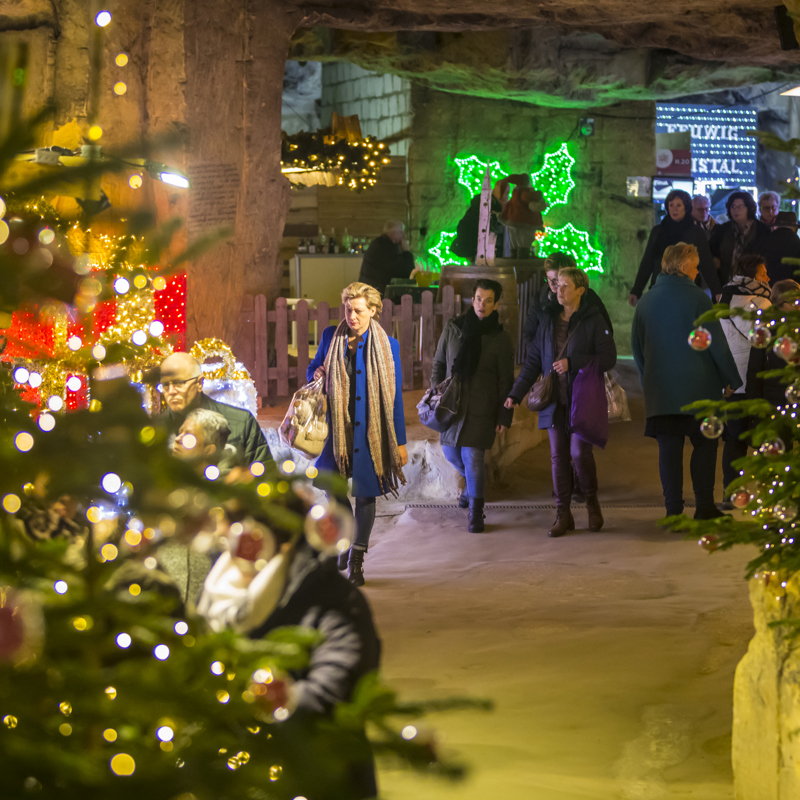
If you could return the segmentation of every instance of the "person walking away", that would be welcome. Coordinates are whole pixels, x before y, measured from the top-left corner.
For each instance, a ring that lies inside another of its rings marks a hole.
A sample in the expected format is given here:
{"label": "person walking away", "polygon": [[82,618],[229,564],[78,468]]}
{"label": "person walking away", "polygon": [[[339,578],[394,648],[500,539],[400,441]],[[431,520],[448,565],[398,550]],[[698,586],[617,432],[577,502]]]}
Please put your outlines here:
{"label": "person walking away", "polygon": [[795,274],[800,268],[800,264],[794,263],[784,263],[783,259],[787,258],[800,260],[800,239],[797,234],[798,228],[798,222],[796,213],[792,211],[780,211],[774,221],[772,231],[766,239],[763,249],[770,284],[774,286],[777,282],[794,279]]}
{"label": "person walking away", "polygon": [[433,362],[431,383],[434,387],[451,376],[461,381],[460,401],[456,416],[449,428],[439,436],[446,459],[465,480],[466,486],[459,499],[460,508],[469,507],[468,532],[479,533],[484,531],[485,474],[485,452],[492,448],[497,432],[501,432],[511,425],[513,413],[502,406],[513,382],[514,352],[511,340],[500,324],[497,308],[502,294],[501,283],[481,278],[474,284],[471,308],[465,313],[449,321],[439,340]]}
{"label": "person walking away", "polygon": [[405,236],[404,225],[400,220],[390,220],[385,223],[383,233],[371,242],[363,257],[359,278],[359,282],[374,287],[383,297],[387,286],[393,278],[406,279],[411,277],[415,269],[414,258]]}
{"label": "person walking away", "polygon": [[629,298],[630,305],[635,307],[647,284],[652,289],[661,272],[663,255],[667,247],[681,242],[694,245],[699,253],[699,272],[714,298],[720,297],[722,284],[712,258],[705,232],[696,224],[692,214],[692,201],[688,193],[680,190],[673,190],[666,196],[664,204],[667,213],[661,222],[652,228]]}
{"label": "person walking away", "polygon": [[698,194],[691,198],[692,208],[692,216],[697,224],[705,231],[707,238],[709,238],[715,226],[718,224],[716,220],[710,213],[711,204],[709,198],[704,195]]}
{"label": "person walking away", "polygon": [[664,252],[662,272],[651,291],[637,304],[631,332],[632,351],[644,394],[646,417],[645,435],[656,439],[659,450],[659,469],[667,516],[683,513],[683,443],[688,436],[693,447],[690,468],[696,503],[695,519],[711,519],[721,515],[714,504],[717,438],[705,438],[693,413],[683,410],[686,405],[698,400],[717,400],[742,385],[735,362],[719,322],[705,323],[712,339],[706,350],[698,351],[689,346],[688,338],[695,326],[694,321],[712,307],[710,299],[694,282],[700,257],[693,245],[681,243],[668,247]]}
{"label": "person walking away", "polygon": [[542,213],[547,207],[543,193],[531,187],[530,176],[523,174],[515,176],[510,176],[509,181],[516,184],[509,201],[504,205],[500,221],[508,228],[512,251],[512,257],[520,259],[530,258],[531,252],[531,246],[534,241],[536,232],[544,229]]}
{"label": "person walking away", "polygon": [[[764,258],[758,255],[745,255],[740,258],[734,267],[734,276],[723,289],[721,301],[732,309],[754,310],[768,308],[771,304],[766,264]],[[720,322],[736,364],[742,386],[727,399],[733,402],[745,400],[747,371],[751,347],[749,336],[752,322],[741,317],[733,316]],[[737,476],[737,471],[732,467],[732,462],[747,455],[747,442],[740,439],[741,435],[747,428],[747,419],[740,418],[728,420],[723,433],[724,444],[722,458],[724,497],[728,495],[727,488]],[[734,507],[723,500],[723,508],[730,510]]]}
{"label": "person walking away", "polygon": [[772,229],[776,223],[776,218],[779,212],[780,206],[780,195],[776,192],[772,191],[768,191],[761,194],[758,199],[759,217],[760,221]]}
{"label": "person walking away", "polygon": [[732,275],[734,265],[743,254],[763,254],[766,241],[770,233],[770,228],[760,220],[756,219],[756,204],[751,194],[745,191],[734,191],[727,197],[726,206],[729,221],[716,226],[709,241],[709,248],[719,268],[720,277],[723,283],[727,283]]}
{"label": "person walking away", "polygon": [[[324,378],[328,404],[329,437],[316,463],[316,469],[337,472],[345,478],[352,478],[351,496],[355,499],[356,534],[350,549],[339,556],[339,569],[348,568],[350,581],[358,587],[365,583],[363,564],[375,518],[375,501],[377,496],[396,495],[400,485],[405,483],[403,468],[408,460],[402,393],[402,380],[398,341],[386,334],[374,317],[383,309],[380,295],[376,289],[364,283],[356,282],[343,289],[342,298],[345,308],[345,317],[340,323],[325,330],[319,348],[307,371],[308,380]],[[352,510],[348,497],[336,498]]]}
{"label": "person walking away", "polygon": [[539,412],[538,427],[549,432],[553,484],[557,503],[557,517],[548,534],[552,537],[560,537],[576,527],[571,509],[573,464],[586,499],[589,529],[598,532],[604,523],[598,496],[597,474],[592,445],[572,430],[573,386],[577,373],[594,359],[601,374],[612,368],[616,362],[617,354],[613,337],[597,307],[584,301],[589,282],[586,273],[574,267],[560,269],[557,294],[558,304],[551,311],[545,324],[540,324],[534,341],[528,352],[518,377],[505,402],[506,408],[514,408],[520,403],[539,376],[554,370],[558,376],[556,397],[551,404]]}

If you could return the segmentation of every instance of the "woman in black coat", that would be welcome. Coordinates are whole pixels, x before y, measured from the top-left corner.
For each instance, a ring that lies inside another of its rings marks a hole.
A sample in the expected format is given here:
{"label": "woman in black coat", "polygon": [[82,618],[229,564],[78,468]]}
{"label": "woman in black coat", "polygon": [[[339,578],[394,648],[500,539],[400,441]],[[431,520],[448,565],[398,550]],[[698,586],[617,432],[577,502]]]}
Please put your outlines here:
{"label": "woman in black coat", "polygon": [[630,305],[635,307],[646,286],[651,289],[661,271],[663,254],[667,247],[680,243],[690,244],[696,246],[700,259],[698,270],[711,292],[712,298],[716,298],[721,294],[722,284],[726,281],[721,281],[714,263],[705,232],[692,216],[692,200],[688,193],[680,190],[673,190],[667,196],[664,203],[667,214],[661,222],[652,228],[629,298]]}
{"label": "woman in black coat", "polygon": [[539,376],[554,370],[558,374],[556,400],[539,413],[539,428],[548,430],[551,453],[553,483],[558,507],[557,518],[548,535],[552,537],[562,536],[575,526],[570,508],[572,493],[572,462],[586,498],[590,530],[601,530],[603,519],[597,496],[597,473],[591,445],[571,430],[570,421],[573,398],[573,384],[578,372],[595,357],[601,374],[616,364],[616,346],[606,323],[596,306],[587,305],[583,299],[588,287],[588,276],[576,267],[560,270],[557,296],[560,304],[551,313],[546,323],[540,325],[533,343],[528,350],[525,362],[505,404],[508,409],[518,405]]}
{"label": "woman in black coat", "polygon": [[728,222],[715,226],[708,243],[712,255],[719,265],[720,279],[724,285],[731,279],[734,265],[742,255],[751,254],[764,255],[766,246],[771,230],[768,226],[756,218],[757,207],[754,199],[750,193],[743,191],[731,192],[726,201],[726,210],[729,218]]}

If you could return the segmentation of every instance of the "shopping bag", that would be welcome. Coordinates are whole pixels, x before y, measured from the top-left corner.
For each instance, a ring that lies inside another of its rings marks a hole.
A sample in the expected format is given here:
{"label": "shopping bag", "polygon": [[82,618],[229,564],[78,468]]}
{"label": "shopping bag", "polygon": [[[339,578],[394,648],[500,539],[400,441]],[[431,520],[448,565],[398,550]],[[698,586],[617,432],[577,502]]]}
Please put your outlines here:
{"label": "shopping bag", "polygon": [[596,357],[592,357],[588,364],[579,370],[573,382],[570,415],[570,425],[572,432],[585,441],[597,447],[604,448],[608,439],[608,422],[607,404],[603,377],[599,370]]}
{"label": "shopping bag", "polygon": [[427,390],[417,405],[419,419],[422,424],[439,433],[445,432],[450,426],[457,415],[460,398],[461,383],[457,378],[451,377],[446,379],[436,386]]}
{"label": "shopping bag", "polygon": [[609,422],[631,421],[631,417],[626,394],[624,390],[609,373],[605,373],[605,389],[607,400],[608,418]]}
{"label": "shopping bag", "polygon": [[327,413],[327,401],[324,391],[324,376],[304,386],[295,393],[279,430],[279,437],[284,444],[309,458],[314,459],[321,455],[328,437],[329,429],[326,417]]}

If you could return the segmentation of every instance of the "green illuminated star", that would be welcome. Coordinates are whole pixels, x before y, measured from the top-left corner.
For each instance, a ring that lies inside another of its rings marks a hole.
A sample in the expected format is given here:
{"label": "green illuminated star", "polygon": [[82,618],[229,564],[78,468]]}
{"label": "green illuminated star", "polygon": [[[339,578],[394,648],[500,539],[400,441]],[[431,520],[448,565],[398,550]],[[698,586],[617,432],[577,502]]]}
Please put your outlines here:
{"label": "green illuminated star", "polygon": [[427,249],[428,255],[435,265],[440,270],[446,264],[453,264],[466,265],[471,264],[469,260],[460,258],[454,255],[450,252],[450,248],[457,235],[456,233],[442,232],[439,236],[439,238],[435,245]]}
{"label": "green illuminated star", "polygon": [[[454,159],[459,172],[457,181],[469,191],[470,197],[481,192],[487,164],[476,156],[472,155],[467,157],[458,157]],[[492,187],[498,181],[507,176],[508,172],[502,168],[499,162],[495,161],[490,163]]]}
{"label": "green illuminated star", "polygon": [[565,142],[555,153],[547,153],[544,158],[544,164],[539,171],[531,174],[531,182],[533,187],[542,192],[549,207],[567,202],[569,195],[575,184],[570,172],[576,160],[569,153],[567,145]]}

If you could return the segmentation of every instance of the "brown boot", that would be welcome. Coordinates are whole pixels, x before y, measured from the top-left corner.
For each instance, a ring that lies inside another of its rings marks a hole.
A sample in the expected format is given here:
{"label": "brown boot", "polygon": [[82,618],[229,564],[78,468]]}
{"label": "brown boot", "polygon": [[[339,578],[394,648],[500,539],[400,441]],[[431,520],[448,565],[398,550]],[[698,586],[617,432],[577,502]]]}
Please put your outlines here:
{"label": "brown boot", "polygon": [[363,566],[365,551],[359,549],[351,548],[349,552],[348,569],[348,579],[354,586],[359,587],[364,585],[365,581]]}
{"label": "brown boot", "polygon": [[560,537],[566,534],[567,532],[575,529],[574,519],[569,507],[559,506],[557,510],[557,516],[552,528],[548,531],[548,536],[553,537]]}
{"label": "brown boot", "polygon": [[588,515],[588,526],[590,531],[599,531],[603,528],[604,521],[599,502],[596,495],[591,495],[586,497],[586,504]]}

